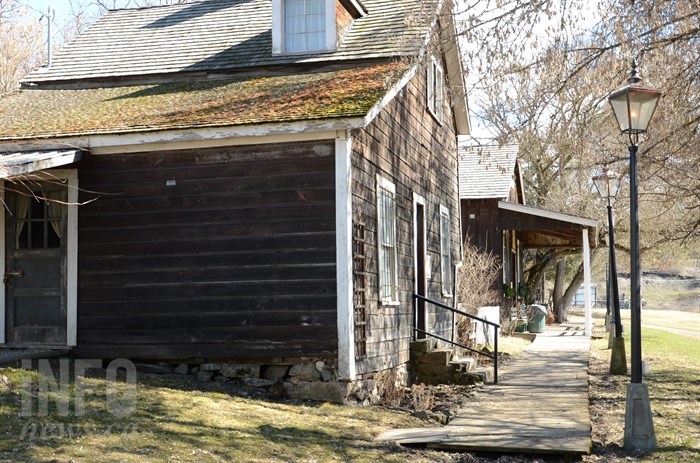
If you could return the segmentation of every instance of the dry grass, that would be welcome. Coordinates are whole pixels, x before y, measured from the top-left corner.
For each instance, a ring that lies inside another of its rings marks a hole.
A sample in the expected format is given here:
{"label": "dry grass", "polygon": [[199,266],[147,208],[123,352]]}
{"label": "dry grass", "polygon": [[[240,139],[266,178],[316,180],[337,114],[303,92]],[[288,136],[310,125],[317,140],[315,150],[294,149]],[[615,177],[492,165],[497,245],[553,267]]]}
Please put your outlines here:
{"label": "dry grass", "polygon": [[527,339],[521,337],[511,336],[504,336],[499,338],[499,352],[508,356],[514,356],[518,355],[530,345],[531,341]]}
{"label": "dry grass", "polygon": [[[256,462],[455,462],[457,456],[435,451],[409,449],[373,441],[377,434],[391,428],[425,426],[426,423],[401,412],[380,408],[339,406],[328,404],[276,403],[234,396],[224,391],[223,386],[163,377],[139,377],[136,411],[123,418],[113,417],[104,404],[106,380],[97,378],[87,380],[87,413],[83,416],[59,416],[54,408],[47,416],[20,417],[20,393],[23,380],[30,372],[6,367],[0,371],[8,380],[0,391],[0,461],[25,462]],[[38,430],[34,438],[22,437],[23,428],[37,424]],[[69,428],[75,435],[68,435]]]}
{"label": "dry grass", "polygon": [[[689,336],[694,338],[700,341],[700,314],[686,311],[644,309],[642,312],[642,325],[650,328],[661,329],[682,330]],[[600,320],[601,325],[605,315],[605,309],[593,309],[592,316],[596,321]],[[631,314],[629,310],[622,310],[621,314],[623,325],[629,325]],[[583,316],[583,310],[575,309],[571,313]]]}
{"label": "dry grass", "polygon": [[[691,338],[653,329],[643,328],[643,356],[651,365],[651,373],[643,379],[648,385],[658,448],[653,454],[633,454],[623,450],[624,423],[626,387],[629,382],[629,376],[612,376],[608,375],[610,352],[607,348],[607,338],[595,342],[591,350],[590,379],[590,392],[594,454],[584,458],[585,462],[606,462],[614,463],[631,461],[672,463],[681,462],[700,462],[700,408],[697,401],[700,396],[700,341]],[[627,340],[628,366],[630,348]]]}

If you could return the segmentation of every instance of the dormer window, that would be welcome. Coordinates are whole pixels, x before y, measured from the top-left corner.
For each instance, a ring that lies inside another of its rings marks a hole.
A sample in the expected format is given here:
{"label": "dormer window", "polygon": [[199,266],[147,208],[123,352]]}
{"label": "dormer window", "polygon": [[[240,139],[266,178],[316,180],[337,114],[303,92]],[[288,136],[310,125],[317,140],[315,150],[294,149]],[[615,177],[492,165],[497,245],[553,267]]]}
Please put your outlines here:
{"label": "dormer window", "polygon": [[284,0],[284,12],[285,22],[284,27],[285,49],[286,53],[304,52],[322,50],[326,49],[326,0]]}
{"label": "dormer window", "polygon": [[272,0],[272,28],[273,54],[295,54],[334,51],[344,36],[345,31],[349,28],[353,20],[367,14],[357,0]]}

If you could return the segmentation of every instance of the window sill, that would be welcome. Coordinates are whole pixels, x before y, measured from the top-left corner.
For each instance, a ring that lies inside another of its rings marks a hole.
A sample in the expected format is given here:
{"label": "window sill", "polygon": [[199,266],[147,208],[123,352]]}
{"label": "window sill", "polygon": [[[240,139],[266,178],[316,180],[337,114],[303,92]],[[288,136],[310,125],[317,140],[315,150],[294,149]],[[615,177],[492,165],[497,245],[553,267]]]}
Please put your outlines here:
{"label": "window sill", "polygon": [[335,53],[338,49],[317,49],[319,50],[297,51],[289,52],[285,51],[273,52],[273,56],[287,56],[291,57],[298,56],[304,56],[313,55],[328,54]]}

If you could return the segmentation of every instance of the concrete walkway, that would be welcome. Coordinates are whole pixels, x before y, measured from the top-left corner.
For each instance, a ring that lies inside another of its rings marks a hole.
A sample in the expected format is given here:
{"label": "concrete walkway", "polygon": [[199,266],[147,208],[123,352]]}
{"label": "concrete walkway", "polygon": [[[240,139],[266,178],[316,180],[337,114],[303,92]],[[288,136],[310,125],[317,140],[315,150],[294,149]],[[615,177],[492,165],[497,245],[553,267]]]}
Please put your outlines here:
{"label": "concrete walkway", "polygon": [[419,428],[388,431],[377,438],[404,444],[425,444],[430,448],[501,453],[524,453],[581,455],[591,453],[591,426],[588,395],[588,370],[590,339],[584,335],[583,323],[567,323],[562,325],[548,326],[522,354],[514,359],[500,374],[499,385],[487,385],[470,406],[462,411],[446,426],[437,428]]}

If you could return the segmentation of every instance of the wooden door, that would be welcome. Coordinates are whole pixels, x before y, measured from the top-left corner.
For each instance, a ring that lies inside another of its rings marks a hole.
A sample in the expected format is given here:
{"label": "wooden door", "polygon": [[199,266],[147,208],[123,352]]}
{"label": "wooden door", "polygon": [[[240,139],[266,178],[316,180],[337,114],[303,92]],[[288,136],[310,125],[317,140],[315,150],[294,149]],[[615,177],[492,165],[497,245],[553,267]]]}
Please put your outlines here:
{"label": "wooden door", "polygon": [[6,292],[6,343],[19,345],[66,345],[66,260],[67,200],[66,187],[60,184],[42,183],[29,186],[13,185],[6,186],[5,237],[6,256],[4,280]]}

